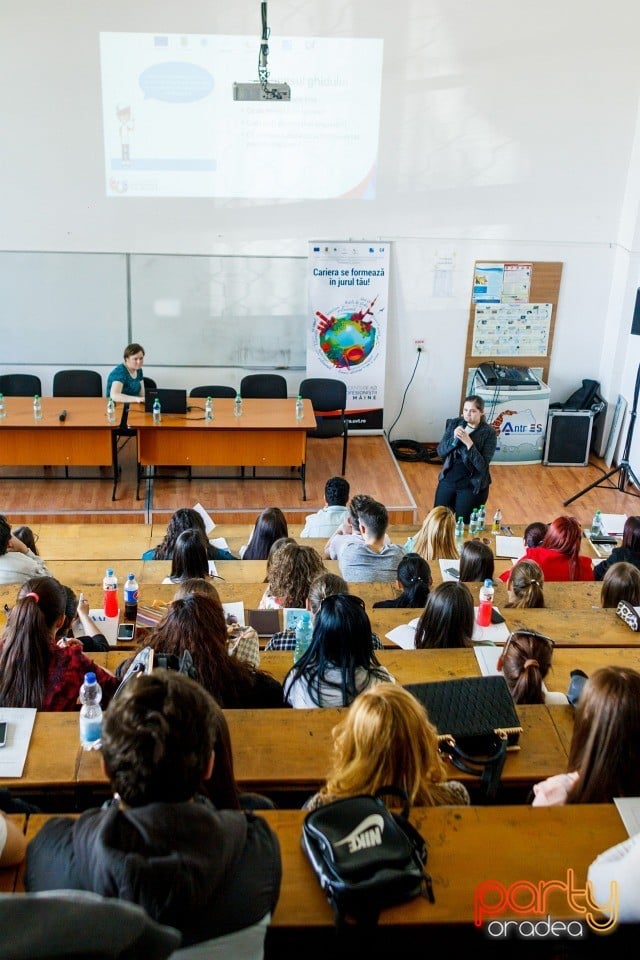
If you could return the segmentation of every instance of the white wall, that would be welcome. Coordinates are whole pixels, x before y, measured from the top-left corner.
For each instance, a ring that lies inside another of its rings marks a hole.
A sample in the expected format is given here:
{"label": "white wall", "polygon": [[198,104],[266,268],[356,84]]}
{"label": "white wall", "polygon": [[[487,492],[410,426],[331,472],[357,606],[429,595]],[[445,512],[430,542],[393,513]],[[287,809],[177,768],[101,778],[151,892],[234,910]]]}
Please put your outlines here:
{"label": "white wall", "polygon": [[[2,8],[0,58],[9,81],[0,88],[0,114],[3,118],[3,187],[0,197],[0,250],[74,250],[147,252],[305,254],[308,238],[388,239],[393,243],[386,426],[395,420],[415,360],[413,338],[425,337],[426,349],[393,437],[439,438],[445,417],[458,409],[474,259],[561,260],[564,267],[550,375],[552,399],[563,400],[586,377],[600,378],[609,401],[636,376],[628,332],[638,276],[637,177],[638,91],[637,43],[640,9],[629,0],[609,2],[606,13],[592,0],[542,0],[533,7],[502,0],[475,5],[463,0],[326,0],[322,3],[270,0],[269,20],[273,35],[380,36],[385,42],[378,189],[377,199],[315,202],[113,199],[104,197],[98,34],[100,30],[259,34],[259,0],[241,0],[225,5],[189,0],[177,5],[166,0],[113,0],[108,5],[82,0],[25,0]],[[146,344],[149,373],[165,385],[239,379],[244,371],[154,369],[152,344]],[[437,255],[453,255],[456,264],[451,298],[433,297],[433,271]],[[54,369],[41,369],[46,391]],[[104,373],[120,358],[105,358]],[[0,315],[0,326],[12,321]]]}

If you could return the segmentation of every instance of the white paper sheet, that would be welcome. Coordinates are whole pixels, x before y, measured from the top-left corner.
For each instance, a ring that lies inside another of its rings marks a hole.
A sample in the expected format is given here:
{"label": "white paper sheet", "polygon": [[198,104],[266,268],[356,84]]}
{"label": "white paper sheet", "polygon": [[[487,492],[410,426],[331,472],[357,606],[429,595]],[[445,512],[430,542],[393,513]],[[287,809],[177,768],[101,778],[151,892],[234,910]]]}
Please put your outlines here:
{"label": "white paper sheet", "polygon": [[[491,624],[487,627],[483,627],[477,624],[474,619],[474,626],[472,638],[474,643],[483,643],[504,644],[510,635],[506,623],[496,624]],[[477,615],[478,607],[474,607],[475,612],[474,616]],[[494,608],[497,612],[501,612],[495,606]]]}
{"label": "white paper sheet", "polygon": [[244,604],[241,600],[236,602],[225,602],[221,604],[226,617],[227,616],[234,617],[237,624],[243,627],[245,626],[245,617]]}
{"label": "white paper sheet", "polygon": [[202,517],[204,521],[205,525],[205,531],[207,535],[215,528],[216,524],[203,506],[199,502],[194,505],[193,509],[199,513]]}
{"label": "white paper sheet", "polygon": [[495,557],[510,558],[517,560],[524,556],[526,549],[522,538],[496,535],[495,540]]}
{"label": "white paper sheet", "polygon": [[0,707],[0,720],[7,722],[7,739],[6,746],[0,749],[0,778],[18,778],[22,776],[36,715],[36,710],[29,708],[6,708]]}
{"label": "white paper sheet", "polygon": [[630,837],[640,832],[640,797],[623,797],[621,798],[614,798],[614,802]]}
{"label": "white paper sheet", "polygon": [[622,536],[624,530],[624,526],[628,518],[626,514],[603,514],[601,516],[601,522],[603,531],[608,535],[615,536]]}
{"label": "white paper sheet", "polygon": [[89,610],[89,615],[96,624],[100,631],[104,634],[109,646],[117,646],[117,633],[119,622],[119,617],[106,617],[102,608]]}
{"label": "white paper sheet", "polygon": [[[439,563],[441,572],[442,580],[445,581],[457,581],[459,578],[459,568],[460,562],[459,557],[455,559],[439,559]],[[457,575],[448,571],[452,571],[456,571]]]}
{"label": "white paper sheet", "polygon": [[209,543],[216,548],[221,549],[228,550],[229,548],[226,538],[221,537],[209,539]]}
{"label": "white paper sheet", "polygon": [[415,638],[416,628],[418,621],[418,617],[408,624],[404,624],[394,628],[385,635],[389,639],[402,649],[415,649]]}
{"label": "white paper sheet", "polygon": [[474,646],[474,652],[483,676],[500,675],[501,671],[497,669],[497,661],[502,652],[502,648],[489,646]]}

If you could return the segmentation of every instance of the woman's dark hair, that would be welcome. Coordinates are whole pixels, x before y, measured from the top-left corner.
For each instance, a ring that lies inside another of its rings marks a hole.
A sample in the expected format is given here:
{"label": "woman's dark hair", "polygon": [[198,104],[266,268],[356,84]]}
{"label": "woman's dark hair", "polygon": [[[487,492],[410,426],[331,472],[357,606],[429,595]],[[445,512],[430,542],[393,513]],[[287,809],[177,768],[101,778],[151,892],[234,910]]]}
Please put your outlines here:
{"label": "woman's dark hair", "polygon": [[396,602],[407,607],[424,607],[429,594],[431,579],[431,573],[429,565],[423,557],[416,553],[408,553],[399,562],[397,570],[397,578],[402,587],[402,591]]}
{"label": "woman's dark hair", "polygon": [[127,345],[124,350],[123,356],[124,360],[139,353],[145,355],[145,351],[143,347],[138,343],[133,342]]}
{"label": "woman's dark hair", "polygon": [[172,559],[176,541],[180,534],[189,529],[200,529],[206,538],[206,533],[204,520],[199,512],[190,508],[179,508],[170,518],[164,539],[155,550],[154,559],[160,560],[165,559]]}
{"label": "woman's dark hair", "polygon": [[553,520],[549,525],[541,546],[547,549],[553,549],[567,556],[569,560],[569,572],[571,581],[577,579],[579,571],[579,557],[582,533],[581,527],[576,518],[563,515]]}
{"label": "woman's dark hair", "polygon": [[636,553],[640,553],[640,517],[636,516],[629,516],[626,521],[623,528],[622,547],[630,550]]}
{"label": "woman's dark hair", "polygon": [[[349,705],[358,694],[357,673],[360,667],[382,680],[388,680],[388,675],[382,670],[374,652],[371,625],[362,599],[354,595],[333,594],[326,597],[314,619],[313,636],[309,647],[287,674],[284,681],[285,690],[298,679],[303,679],[312,702],[322,705],[321,687],[331,687],[340,692],[343,707]],[[339,681],[327,679],[327,673],[337,669],[339,673]]]}
{"label": "woman's dark hair", "polygon": [[469,395],[464,398],[463,405],[467,403],[472,403],[481,414],[481,423],[486,424],[486,417],[484,413],[485,407],[485,402],[480,396],[476,395]]}
{"label": "woman's dark hair", "polygon": [[617,608],[619,602],[623,600],[634,606],[640,606],[640,571],[632,564],[620,561],[615,563],[607,570],[603,579],[601,591],[601,607],[606,608]]}
{"label": "woman's dark hair", "polygon": [[13,529],[13,535],[28,547],[35,555],[39,555],[36,545],[36,538],[30,527],[22,525],[24,526],[19,526]]}
{"label": "woman's dark hair", "polygon": [[200,528],[187,530],[180,534],[175,543],[173,554],[170,576],[171,580],[179,581],[186,579],[207,577],[209,569],[207,551],[208,541]]}
{"label": "woman's dark hair", "polygon": [[512,632],[502,655],[502,670],[515,703],[520,704],[543,704],[545,700],[543,681],[550,670],[554,645],[546,638],[533,632],[523,630]]}
{"label": "woman's dark hair", "polygon": [[486,579],[493,579],[494,573],[494,555],[490,547],[479,539],[475,538],[464,543],[460,554],[459,577],[460,582],[482,582]]}
{"label": "woman's dark hair", "polygon": [[55,579],[48,576],[29,579],[20,589],[16,603],[9,614],[6,627],[2,636],[2,648],[0,652],[0,705],[7,707],[27,707],[41,709],[44,701],[51,651],[53,629],[60,618],[64,616],[66,596],[63,586]]}
{"label": "woman's dark hair", "polygon": [[416,649],[427,648],[443,648],[466,647],[471,645],[474,625],[474,604],[473,597],[469,589],[464,583],[446,581],[437,585],[429,595],[426,605],[416,628],[415,645]]}
{"label": "woman's dark hair", "polygon": [[11,538],[11,527],[6,517],[0,514],[0,555],[4,555],[7,551],[8,544]]}
{"label": "woman's dark hair", "polygon": [[264,560],[268,558],[270,548],[275,541],[283,537],[288,537],[288,525],[282,510],[276,507],[263,509],[257,520],[250,539],[243,556],[244,560]]}
{"label": "woman's dark hair", "polygon": [[526,548],[536,547],[541,545],[547,532],[548,526],[546,523],[539,521],[534,521],[525,528],[523,537],[523,541]]}
{"label": "woman's dark hair", "polygon": [[59,638],[63,638],[68,636],[72,622],[76,618],[78,605],[78,599],[72,588],[66,585],[62,585],[65,593],[65,602],[64,621],[55,635]]}
{"label": "woman's dark hair", "polygon": [[224,612],[220,600],[198,594],[188,594],[171,602],[167,614],[153,630],[145,642],[157,652],[181,657],[186,650],[191,655],[199,682],[204,686],[222,708],[242,707],[252,691],[255,683],[255,671],[243,661],[230,656],[227,649],[227,632]]}
{"label": "woman's dark hair", "polygon": [[569,796],[568,803],[611,803],[615,797],[640,796],[640,674],[633,669],[615,666],[599,668],[590,676],[583,689],[576,710],[569,754],[568,771],[579,771],[579,779]]}

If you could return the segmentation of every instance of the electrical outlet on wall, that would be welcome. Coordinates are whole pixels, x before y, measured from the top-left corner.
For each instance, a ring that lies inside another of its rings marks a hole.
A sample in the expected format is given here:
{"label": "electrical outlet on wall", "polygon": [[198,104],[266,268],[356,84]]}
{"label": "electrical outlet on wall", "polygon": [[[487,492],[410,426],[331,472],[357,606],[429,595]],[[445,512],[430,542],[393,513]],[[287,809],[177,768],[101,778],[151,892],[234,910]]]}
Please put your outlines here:
{"label": "electrical outlet on wall", "polygon": [[414,346],[417,351],[420,352],[424,349],[425,343],[424,339],[419,338],[415,338],[413,342],[414,342]]}

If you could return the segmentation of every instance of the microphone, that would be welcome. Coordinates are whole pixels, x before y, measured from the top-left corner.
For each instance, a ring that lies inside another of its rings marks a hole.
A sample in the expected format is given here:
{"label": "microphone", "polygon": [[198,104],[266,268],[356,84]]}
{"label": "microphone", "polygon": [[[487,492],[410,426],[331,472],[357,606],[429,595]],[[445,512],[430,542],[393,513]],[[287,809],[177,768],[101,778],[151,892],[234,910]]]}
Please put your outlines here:
{"label": "microphone", "polygon": [[67,416],[67,412],[64,408],[59,415],[59,419],[60,423],[65,421]]}
{"label": "microphone", "polygon": [[[452,449],[454,449],[462,445],[462,441],[457,437],[455,437],[453,442]],[[465,424],[464,428],[467,434],[471,433],[473,429],[469,424]]]}

